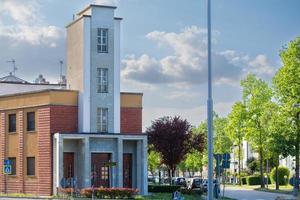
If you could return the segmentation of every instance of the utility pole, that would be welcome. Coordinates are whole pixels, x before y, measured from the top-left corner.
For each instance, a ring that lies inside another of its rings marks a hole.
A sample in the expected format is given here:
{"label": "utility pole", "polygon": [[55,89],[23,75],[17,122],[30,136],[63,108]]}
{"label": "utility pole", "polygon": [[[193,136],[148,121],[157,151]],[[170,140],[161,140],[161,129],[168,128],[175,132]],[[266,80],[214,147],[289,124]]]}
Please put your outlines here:
{"label": "utility pole", "polygon": [[211,58],[211,0],[207,0],[207,34],[208,44],[207,48],[208,52],[208,93],[207,108],[208,128],[208,196],[208,200],[213,200],[213,110],[212,89],[212,79]]}

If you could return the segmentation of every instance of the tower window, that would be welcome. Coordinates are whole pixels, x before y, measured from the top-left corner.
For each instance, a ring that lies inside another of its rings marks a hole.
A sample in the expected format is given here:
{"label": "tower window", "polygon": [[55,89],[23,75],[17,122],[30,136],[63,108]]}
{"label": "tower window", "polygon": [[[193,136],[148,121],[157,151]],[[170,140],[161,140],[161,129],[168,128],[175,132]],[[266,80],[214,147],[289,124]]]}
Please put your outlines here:
{"label": "tower window", "polygon": [[108,108],[97,108],[97,132],[108,132]]}
{"label": "tower window", "polygon": [[100,53],[108,53],[108,29],[100,28],[98,28],[97,33],[97,52]]}
{"label": "tower window", "polygon": [[108,69],[104,68],[97,68],[97,92],[100,93],[107,93],[108,91]]}

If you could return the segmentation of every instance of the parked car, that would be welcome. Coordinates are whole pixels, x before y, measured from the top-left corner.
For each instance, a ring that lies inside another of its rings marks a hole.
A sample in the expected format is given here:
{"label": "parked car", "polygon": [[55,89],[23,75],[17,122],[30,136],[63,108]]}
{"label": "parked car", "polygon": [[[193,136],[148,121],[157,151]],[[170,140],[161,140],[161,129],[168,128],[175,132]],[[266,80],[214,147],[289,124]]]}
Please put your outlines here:
{"label": "parked car", "polygon": [[199,178],[193,178],[191,182],[191,184],[189,188],[192,189],[201,188],[202,190],[203,186],[203,179]]}
{"label": "parked car", "polygon": [[187,185],[186,181],[184,177],[176,177],[172,178],[172,184],[175,185],[179,185],[183,187],[187,187]]}

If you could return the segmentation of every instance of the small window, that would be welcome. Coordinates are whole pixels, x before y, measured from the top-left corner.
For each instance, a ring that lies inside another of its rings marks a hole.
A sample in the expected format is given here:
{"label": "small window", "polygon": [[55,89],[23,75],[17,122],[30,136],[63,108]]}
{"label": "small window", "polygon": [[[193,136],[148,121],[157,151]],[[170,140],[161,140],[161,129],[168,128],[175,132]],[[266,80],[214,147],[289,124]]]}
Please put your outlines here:
{"label": "small window", "polygon": [[35,174],[35,157],[27,157],[27,175],[30,176],[34,176]]}
{"label": "small window", "polygon": [[9,121],[9,132],[16,132],[16,114],[10,114],[8,115]]}
{"label": "small window", "polygon": [[108,108],[97,108],[97,132],[107,132],[108,130]]}
{"label": "small window", "polygon": [[100,53],[108,53],[108,29],[98,28],[97,35],[97,52]]}
{"label": "small window", "polygon": [[27,131],[35,131],[35,112],[28,112],[27,115]]}
{"label": "small window", "polygon": [[11,157],[7,159],[10,160],[11,164],[11,172],[13,172],[9,175],[16,175],[16,158],[15,157]]}
{"label": "small window", "polygon": [[104,68],[97,68],[97,92],[100,93],[107,93],[108,91],[108,69]]}

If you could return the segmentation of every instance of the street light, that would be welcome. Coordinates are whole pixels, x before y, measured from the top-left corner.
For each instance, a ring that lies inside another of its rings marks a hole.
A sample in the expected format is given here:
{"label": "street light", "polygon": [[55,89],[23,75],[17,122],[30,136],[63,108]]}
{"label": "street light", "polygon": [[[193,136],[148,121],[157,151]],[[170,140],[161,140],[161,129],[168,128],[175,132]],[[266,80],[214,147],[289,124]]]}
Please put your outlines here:
{"label": "street light", "polygon": [[208,91],[207,110],[208,132],[208,196],[208,200],[213,200],[213,110],[212,89],[212,80],[211,59],[211,0],[207,0],[207,25],[208,37],[207,35],[208,43],[207,42],[208,46],[207,45],[208,53]]}

